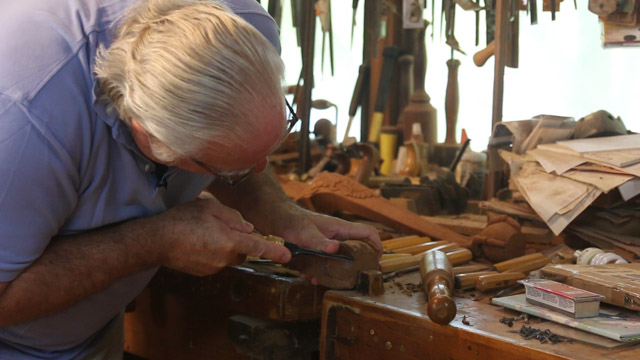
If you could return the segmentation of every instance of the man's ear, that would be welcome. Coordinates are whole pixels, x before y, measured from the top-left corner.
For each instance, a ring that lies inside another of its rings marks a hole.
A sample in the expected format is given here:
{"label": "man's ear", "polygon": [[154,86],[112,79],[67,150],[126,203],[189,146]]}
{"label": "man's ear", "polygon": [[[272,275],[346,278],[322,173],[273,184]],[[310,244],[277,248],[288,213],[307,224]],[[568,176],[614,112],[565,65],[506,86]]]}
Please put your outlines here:
{"label": "man's ear", "polygon": [[150,139],[151,135],[148,132],[136,119],[132,118],[130,122],[130,126],[131,134],[135,142],[140,149],[145,153],[151,148],[150,143]]}

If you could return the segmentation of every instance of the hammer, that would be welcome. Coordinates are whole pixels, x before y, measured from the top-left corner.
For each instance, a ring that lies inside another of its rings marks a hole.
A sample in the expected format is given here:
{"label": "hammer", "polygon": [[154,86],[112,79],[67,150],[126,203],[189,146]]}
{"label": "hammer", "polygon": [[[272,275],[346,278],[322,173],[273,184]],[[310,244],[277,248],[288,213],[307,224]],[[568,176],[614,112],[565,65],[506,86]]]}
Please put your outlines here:
{"label": "hammer", "polygon": [[425,254],[420,264],[420,270],[423,289],[427,295],[428,299],[428,303],[427,312],[430,319],[434,322],[443,325],[448,324],[455,316],[457,311],[455,302],[452,298],[452,289],[454,285],[452,266],[446,254],[441,251],[430,251]]}

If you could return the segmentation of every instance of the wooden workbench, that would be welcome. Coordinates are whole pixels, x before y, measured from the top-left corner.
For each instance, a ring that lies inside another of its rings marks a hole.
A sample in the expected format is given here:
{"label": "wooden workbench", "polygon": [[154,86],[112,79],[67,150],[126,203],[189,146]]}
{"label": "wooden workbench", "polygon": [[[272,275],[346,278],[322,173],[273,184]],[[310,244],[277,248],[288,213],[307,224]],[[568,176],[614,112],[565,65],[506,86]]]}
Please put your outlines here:
{"label": "wooden workbench", "polygon": [[[321,359],[331,360],[368,359],[427,359],[431,360],[444,359],[509,359],[601,359],[634,360],[640,358],[640,345],[627,346],[611,349],[575,342],[571,343],[543,344],[534,339],[526,340],[515,332],[522,326],[518,322],[511,328],[498,321],[505,316],[514,316],[500,307],[490,305],[488,296],[475,301],[469,297],[456,299],[458,310],[456,318],[447,326],[441,326],[430,321],[427,316],[425,294],[419,290],[419,274],[413,273],[385,284],[385,295],[372,297],[364,296],[353,291],[327,291],[323,299],[322,323],[320,345]],[[564,326],[537,320],[528,325],[544,330],[550,328],[555,332],[561,330]],[[463,316],[468,320],[468,325],[462,324]],[[569,331],[581,332],[583,331],[565,328]],[[588,337],[597,335],[581,334]]]}

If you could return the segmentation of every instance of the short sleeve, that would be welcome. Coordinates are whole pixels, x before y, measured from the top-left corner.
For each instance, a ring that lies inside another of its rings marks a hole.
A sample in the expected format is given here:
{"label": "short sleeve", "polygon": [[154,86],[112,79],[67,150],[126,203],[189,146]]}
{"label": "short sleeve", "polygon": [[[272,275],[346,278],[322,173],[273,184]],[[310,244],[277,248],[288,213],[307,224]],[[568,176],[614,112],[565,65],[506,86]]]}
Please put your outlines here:
{"label": "short sleeve", "polygon": [[78,172],[64,146],[60,145],[53,134],[31,113],[21,104],[5,96],[0,94],[0,281],[5,282],[14,280],[22,271],[39,257],[73,210],[77,201]]}

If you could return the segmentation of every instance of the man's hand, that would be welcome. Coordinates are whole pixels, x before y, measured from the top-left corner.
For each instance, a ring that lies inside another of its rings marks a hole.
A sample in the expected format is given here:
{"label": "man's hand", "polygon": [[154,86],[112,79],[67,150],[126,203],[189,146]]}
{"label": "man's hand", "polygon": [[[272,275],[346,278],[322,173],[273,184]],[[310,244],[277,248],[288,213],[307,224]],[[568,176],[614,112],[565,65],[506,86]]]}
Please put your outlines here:
{"label": "man's hand", "polygon": [[282,215],[276,220],[275,229],[276,234],[303,247],[333,253],[337,252],[339,248],[339,242],[335,240],[361,240],[366,242],[373,248],[378,251],[381,256],[383,250],[379,235],[373,227],[367,225],[350,222],[333,217],[312,212],[299,207],[291,203],[288,205],[288,213],[286,216]]}
{"label": "man's hand", "polygon": [[253,225],[244,220],[239,212],[224,205],[212,196],[208,196],[179,206],[157,216],[159,237],[163,240],[159,249],[161,265],[177,270],[195,275],[203,276],[216,273],[226,266],[242,263],[247,256],[261,257],[278,262],[289,262],[291,254],[284,246],[268,242],[252,234]]}

